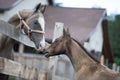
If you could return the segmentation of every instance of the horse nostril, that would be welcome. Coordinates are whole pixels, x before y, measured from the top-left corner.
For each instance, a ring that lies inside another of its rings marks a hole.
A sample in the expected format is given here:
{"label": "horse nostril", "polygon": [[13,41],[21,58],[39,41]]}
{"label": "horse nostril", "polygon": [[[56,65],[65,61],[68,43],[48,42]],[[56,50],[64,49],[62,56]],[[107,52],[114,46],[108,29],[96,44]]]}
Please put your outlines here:
{"label": "horse nostril", "polygon": [[47,52],[43,51],[40,51],[39,54],[43,54],[43,55]]}
{"label": "horse nostril", "polygon": [[44,47],[42,44],[41,44],[40,43],[39,48],[41,48],[43,51]]}
{"label": "horse nostril", "polygon": [[44,48],[40,45],[36,45],[36,50],[38,51],[42,51],[43,49]]}

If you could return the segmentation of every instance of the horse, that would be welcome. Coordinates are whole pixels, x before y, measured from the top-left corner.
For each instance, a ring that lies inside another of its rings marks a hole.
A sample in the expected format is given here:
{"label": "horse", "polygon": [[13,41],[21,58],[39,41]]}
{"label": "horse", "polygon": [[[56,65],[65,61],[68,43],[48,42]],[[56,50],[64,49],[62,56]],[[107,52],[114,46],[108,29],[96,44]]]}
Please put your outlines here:
{"label": "horse", "polygon": [[[33,10],[25,9],[21,11],[20,11],[12,16],[8,21],[8,23],[14,25],[15,27],[20,29],[22,33],[29,37],[30,40],[33,41],[36,47],[34,48],[38,51],[42,51],[45,47],[45,39],[44,34],[45,22],[43,14],[44,14],[45,8],[46,6],[41,5],[41,3],[37,5]],[[14,45],[17,41],[13,40],[13,39],[2,34],[0,34],[0,56],[6,58],[14,60],[12,59],[14,58],[12,53],[12,49]],[[0,74],[0,79],[3,80],[8,80],[8,76],[4,75],[5,74]]]}
{"label": "horse", "polygon": [[87,51],[83,48],[84,47],[73,38],[71,37],[68,28],[66,32],[66,30],[63,30],[63,36],[62,36],[58,38],[43,52],[47,58],[51,56],[55,56],[63,54],[67,56],[68,56],[68,57],[70,60],[73,66],[75,73],[75,80],[120,80],[120,73],[115,72],[109,69],[105,66],[100,64],[101,63],[94,60],[94,59],[89,56]]}

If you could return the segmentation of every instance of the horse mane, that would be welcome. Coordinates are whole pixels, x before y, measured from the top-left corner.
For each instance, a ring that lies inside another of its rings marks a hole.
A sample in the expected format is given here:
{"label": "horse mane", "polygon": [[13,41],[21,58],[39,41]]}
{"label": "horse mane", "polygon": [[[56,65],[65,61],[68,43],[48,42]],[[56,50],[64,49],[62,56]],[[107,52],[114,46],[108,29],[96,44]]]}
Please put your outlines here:
{"label": "horse mane", "polygon": [[73,40],[86,52],[88,56],[98,63],[100,63],[100,61],[95,58],[91,55],[90,54],[81,44],[81,43],[76,40],[77,39],[71,38]]}

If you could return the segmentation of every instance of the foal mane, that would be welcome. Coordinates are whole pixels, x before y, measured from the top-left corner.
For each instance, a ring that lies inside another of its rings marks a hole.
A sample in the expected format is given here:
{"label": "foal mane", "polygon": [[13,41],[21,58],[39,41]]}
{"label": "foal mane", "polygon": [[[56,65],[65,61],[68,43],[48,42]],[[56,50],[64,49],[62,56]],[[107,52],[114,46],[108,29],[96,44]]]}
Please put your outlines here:
{"label": "foal mane", "polygon": [[73,38],[70,38],[77,43],[85,52],[85,54],[86,52],[88,56],[98,63],[100,63],[100,61],[96,59],[91,55],[90,54],[78,41]]}

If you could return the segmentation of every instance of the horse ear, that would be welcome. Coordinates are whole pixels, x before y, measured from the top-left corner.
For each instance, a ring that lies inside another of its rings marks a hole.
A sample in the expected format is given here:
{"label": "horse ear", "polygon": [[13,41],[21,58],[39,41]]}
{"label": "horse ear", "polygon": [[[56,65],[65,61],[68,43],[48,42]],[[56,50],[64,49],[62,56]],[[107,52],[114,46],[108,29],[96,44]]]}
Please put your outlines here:
{"label": "horse ear", "polygon": [[39,11],[39,10],[41,7],[41,3],[37,4],[39,5],[36,5],[34,13]]}
{"label": "horse ear", "polygon": [[45,12],[46,6],[41,5],[41,3],[39,3],[35,8],[35,9],[34,13],[39,12],[39,11],[43,13]]}
{"label": "horse ear", "polygon": [[46,8],[46,6],[42,5],[40,9],[41,12],[44,13]]}

